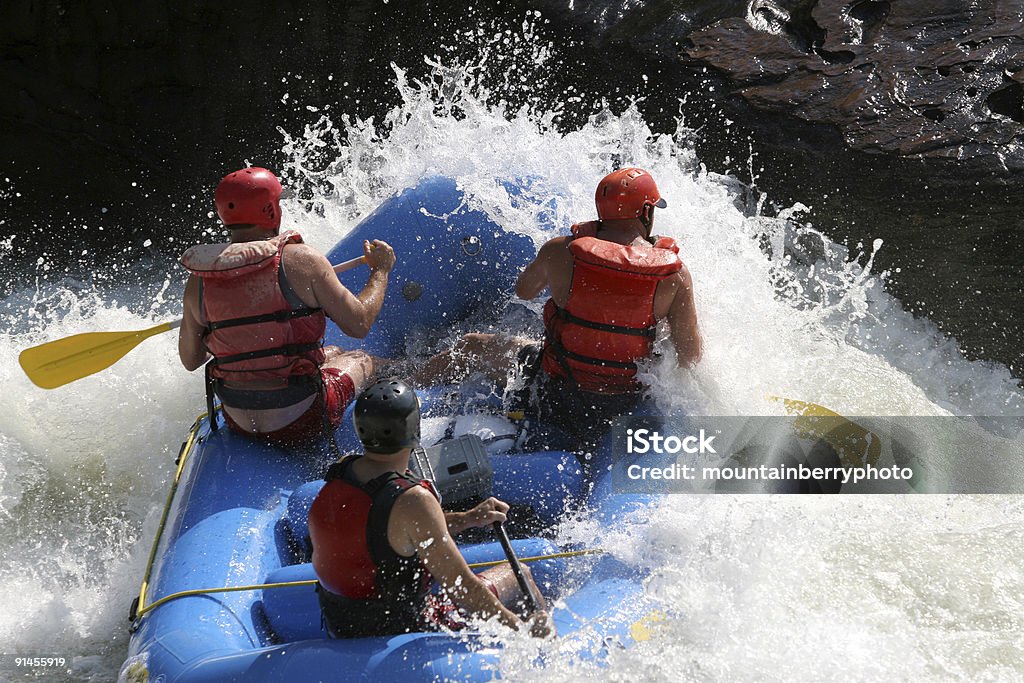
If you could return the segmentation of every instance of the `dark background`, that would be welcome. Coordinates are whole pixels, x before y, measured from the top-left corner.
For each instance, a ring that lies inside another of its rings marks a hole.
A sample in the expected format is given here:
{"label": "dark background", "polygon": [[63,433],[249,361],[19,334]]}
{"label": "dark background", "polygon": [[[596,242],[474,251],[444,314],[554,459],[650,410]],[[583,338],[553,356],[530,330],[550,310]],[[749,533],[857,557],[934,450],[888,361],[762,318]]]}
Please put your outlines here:
{"label": "dark background", "polygon": [[[174,3],[17,1],[0,4],[0,233],[17,237],[4,262],[0,294],[11,291],[45,254],[55,276],[140,258],[169,260],[213,225],[211,190],[223,173],[248,163],[280,167],[282,129],[295,133],[320,116],[305,109],[310,105],[333,116],[381,116],[398,102],[391,63],[422,74],[425,54],[472,59],[477,48],[456,38],[456,31],[473,27],[519,29],[527,11],[544,10],[535,24],[542,39],[555,41],[561,58],[533,99],[559,102],[571,88],[589,105],[569,110],[558,124],[568,130],[585,120],[603,97],[620,109],[627,99],[642,94],[641,109],[654,130],[671,131],[681,108],[689,125],[699,130],[698,153],[710,170],[733,173],[783,207],[799,201],[814,208],[810,221],[837,241],[854,247],[880,237],[886,241],[875,268],[902,270],[889,284],[910,310],[922,313],[961,341],[967,356],[1005,362],[1019,377],[1024,369],[1022,285],[1024,261],[1019,177],[966,163],[849,150],[839,129],[776,111],[758,111],[736,94],[724,73],[678,54],[687,30],[744,12],[743,3],[659,2],[649,6],[685,13],[687,27],[650,12],[637,20],[601,23],[593,19],[602,2],[553,3],[527,0],[488,3],[361,0],[303,5],[260,0],[241,5],[195,0]],[[746,176],[751,152],[757,178]]]}

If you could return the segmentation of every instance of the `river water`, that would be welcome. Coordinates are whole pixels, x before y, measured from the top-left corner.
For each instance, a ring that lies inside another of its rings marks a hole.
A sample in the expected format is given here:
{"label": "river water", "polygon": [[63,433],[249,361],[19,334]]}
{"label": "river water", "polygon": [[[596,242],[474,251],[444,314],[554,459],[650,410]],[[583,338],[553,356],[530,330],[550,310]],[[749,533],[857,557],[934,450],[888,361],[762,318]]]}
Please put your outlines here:
{"label": "river water", "polygon": [[[502,225],[540,240],[553,236],[537,229],[537,211],[553,212],[558,227],[593,217],[593,186],[616,162],[649,168],[670,205],[657,216],[657,232],[677,238],[694,281],[706,357],[694,371],[679,371],[666,359],[645,377],[666,409],[713,415],[778,413],[769,394],[814,401],[847,415],[1023,415],[1024,394],[1005,366],[963,359],[956,343],[925,318],[914,318],[886,290],[887,274],[873,267],[882,240],[869,240],[850,251],[802,224],[802,205],[766,218],[755,197],[734,179],[707,172],[693,148],[698,133],[680,123],[674,134],[654,134],[635,106],[617,114],[606,110],[572,132],[559,132],[553,122],[559,112],[536,107],[505,109],[497,92],[528,84],[494,81],[506,58],[527,59],[542,73],[552,48],[526,35],[495,37],[490,61],[467,65],[432,63],[426,79],[412,80],[395,68],[401,103],[378,120],[335,119],[311,111],[307,129],[282,131],[288,184],[301,190],[285,203],[285,228],[299,228],[313,246],[326,250],[386,198],[432,173],[455,177],[476,207]],[[576,680],[589,674],[617,680],[911,679],[1019,680],[1023,678],[1024,501],[1008,496],[921,496],[807,497],[671,496],[645,519],[635,519],[612,533],[605,546],[625,561],[651,569],[646,589],[666,613],[649,641],[612,655],[606,671],[577,660],[567,644],[515,640],[503,656],[502,671],[511,680]],[[48,393],[32,386],[16,363],[20,349],[82,331],[140,329],[175,316],[184,276],[165,260],[157,258],[85,279],[47,278],[44,260],[30,279],[0,303],[0,374],[5,396],[0,414],[0,651],[68,657],[75,681],[113,680],[127,649],[127,607],[136,593],[179,444],[203,404],[201,378],[180,368],[174,335],[158,336],[104,372]],[[513,204],[498,181],[529,178],[534,196],[556,200],[547,206]],[[568,522],[560,534],[567,540],[587,541],[596,534],[591,520]],[[547,654],[545,668],[536,665],[538,650]]]}

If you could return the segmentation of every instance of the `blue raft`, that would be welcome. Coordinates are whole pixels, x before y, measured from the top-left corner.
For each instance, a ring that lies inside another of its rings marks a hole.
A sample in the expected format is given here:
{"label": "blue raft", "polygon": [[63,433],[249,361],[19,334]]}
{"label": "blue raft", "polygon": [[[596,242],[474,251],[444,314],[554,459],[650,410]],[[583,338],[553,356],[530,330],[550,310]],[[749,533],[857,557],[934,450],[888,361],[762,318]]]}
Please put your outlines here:
{"label": "blue raft", "polygon": [[[329,640],[322,628],[309,557],[306,513],[322,482],[320,478],[332,455],[325,441],[302,453],[287,452],[241,437],[224,428],[212,430],[205,414],[195,423],[179,453],[177,471],[138,600],[132,607],[132,636],[121,680],[175,682],[370,680],[376,681],[489,680],[500,674],[500,651],[470,630],[455,634],[429,632],[350,640]],[[394,245],[398,258],[382,313],[367,340],[353,342],[335,331],[327,343],[363,348],[378,356],[399,356],[414,336],[463,322],[509,299],[516,275],[535,253],[530,238],[504,230],[482,212],[471,210],[453,180],[432,177],[386,202],[331,250],[332,263],[360,252],[362,239],[381,238]],[[560,639],[574,639],[579,658],[602,660],[609,647],[627,646],[644,633],[653,608],[642,592],[643,573],[608,556],[545,559],[530,566],[550,604]],[[598,453],[592,480],[584,477],[573,454],[563,451],[493,454],[494,495],[514,505],[531,508],[541,527],[553,528],[566,510],[586,507],[610,526],[631,508],[652,503],[650,497],[612,493],[609,452]],[[522,558],[565,551],[540,536],[514,539],[513,546]],[[498,542],[466,544],[461,547],[470,564],[505,559]],[[442,387],[420,393],[426,419],[446,411]],[[335,436],[343,450],[357,446],[347,420]],[[343,276],[347,286],[358,291],[366,275],[357,271]],[[297,581],[306,583],[281,588],[267,585]]]}

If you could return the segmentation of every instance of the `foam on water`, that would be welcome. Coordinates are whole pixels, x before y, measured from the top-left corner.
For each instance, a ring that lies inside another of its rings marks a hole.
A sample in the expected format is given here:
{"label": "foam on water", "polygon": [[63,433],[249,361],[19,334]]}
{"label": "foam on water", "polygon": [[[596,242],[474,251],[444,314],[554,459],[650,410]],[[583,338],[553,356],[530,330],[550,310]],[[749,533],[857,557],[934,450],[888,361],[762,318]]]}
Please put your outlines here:
{"label": "foam on water", "polygon": [[[636,108],[596,113],[581,129],[563,134],[554,129],[558,113],[531,102],[513,111],[496,93],[535,86],[554,57],[550,46],[537,43],[528,22],[520,34],[479,35],[482,59],[469,67],[431,62],[430,77],[417,82],[395,68],[402,103],[380,121],[319,118],[300,134],[285,132],[286,179],[314,199],[286,201],[285,227],[301,228],[310,243],[325,250],[387,197],[431,174],[451,175],[466,190],[470,204],[540,243],[554,234],[536,227],[542,217],[560,228],[593,217],[593,184],[618,161],[651,170],[670,206],[657,217],[657,231],[675,237],[693,277],[706,357],[694,372],[674,369],[670,353],[646,375],[664,407],[708,414],[772,414],[781,409],[765,397],[776,394],[820,403],[847,414],[1023,414],[1024,397],[1005,367],[970,361],[927,320],[912,318],[884,289],[884,276],[871,268],[876,243],[853,255],[801,223],[799,208],[766,218],[748,188],[704,170],[688,142],[694,134],[681,123],[674,134],[654,135]],[[613,534],[605,545],[623,560],[651,568],[647,589],[667,614],[651,639],[632,650],[612,653],[610,669],[600,675],[614,679],[735,679],[908,678],[917,674],[982,679],[1020,678],[1024,669],[1020,630],[1022,504],[1006,497],[823,498],[673,496],[651,516]],[[126,610],[138,587],[178,445],[203,403],[201,379],[180,369],[172,334],[154,338],[109,370],[49,393],[33,387],[16,364],[17,353],[26,346],[84,331],[138,329],[172,317],[184,277],[159,273],[114,295],[85,283],[37,283],[3,301],[0,341],[0,379],[5,387],[0,435],[0,650],[70,656],[79,680],[108,680],[115,675],[126,648]],[[574,680],[592,669],[560,644],[516,639],[503,656],[504,673],[515,680]],[[579,520],[561,530],[567,540],[588,541],[596,536],[592,521]],[[496,80],[509,59],[531,66],[525,81]],[[501,180],[526,182],[528,202],[510,200]],[[537,653],[546,654],[547,670],[536,668]]]}
{"label": "foam on water", "polygon": [[78,289],[56,286],[46,298],[38,289],[18,303],[19,321],[4,315],[0,346],[0,380],[5,388],[4,410],[0,414],[0,637],[0,650],[80,657],[75,668],[87,679],[94,670],[98,680],[108,680],[125,648],[126,607],[141,575],[147,547],[152,537],[155,502],[162,499],[183,432],[201,405],[201,389],[174,366],[175,340],[171,335],[156,338],[112,369],[48,393],[32,386],[16,362],[21,348],[86,330],[133,330],[151,325],[153,320]]}

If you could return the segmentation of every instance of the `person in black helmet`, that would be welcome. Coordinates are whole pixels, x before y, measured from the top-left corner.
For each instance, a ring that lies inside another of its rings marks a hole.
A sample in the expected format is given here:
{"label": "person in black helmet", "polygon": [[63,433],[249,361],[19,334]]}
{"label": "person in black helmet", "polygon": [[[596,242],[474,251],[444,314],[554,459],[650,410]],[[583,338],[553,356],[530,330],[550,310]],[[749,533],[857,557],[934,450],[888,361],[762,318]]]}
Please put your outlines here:
{"label": "person in black helmet", "polygon": [[[308,516],[313,553],[313,564],[319,583],[317,588],[326,628],[333,637],[358,637],[466,626],[467,617],[495,618],[516,630],[525,624],[513,610],[522,611],[524,599],[509,565],[501,565],[474,575],[452,538],[462,530],[505,521],[508,505],[492,497],[467,512],[444,512],[430,482],[413,478],[408,468],[411,450],[419,444],[420,414],[418,399],[411,387],[396,379],[384,379],[368,387],[355,402],[353,421],[366,453],[344,458],[329,469],[324,487],[313,502]],[[525,622],[531,634],[542,637],[554,633],[543,600],[527,570],[528,581],[542,608]],[[429,593],[435,579],[442,589],[439,595]]]}

